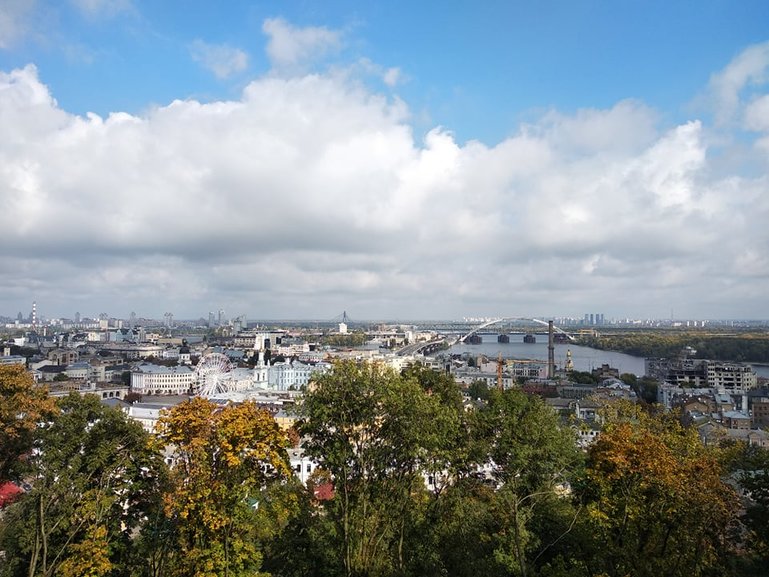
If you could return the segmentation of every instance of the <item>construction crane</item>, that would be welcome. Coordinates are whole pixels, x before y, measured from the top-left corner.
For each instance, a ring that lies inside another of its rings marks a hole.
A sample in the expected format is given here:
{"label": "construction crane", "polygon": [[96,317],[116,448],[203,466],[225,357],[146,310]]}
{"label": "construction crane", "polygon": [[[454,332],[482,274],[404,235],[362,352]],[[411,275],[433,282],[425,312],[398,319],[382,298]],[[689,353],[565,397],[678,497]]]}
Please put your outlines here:
{"label": "construction crane", "polygon": [[497,387],[501,392],[503,389],[503,369],[504,363],[501,351],[498,353],[497,364]]}

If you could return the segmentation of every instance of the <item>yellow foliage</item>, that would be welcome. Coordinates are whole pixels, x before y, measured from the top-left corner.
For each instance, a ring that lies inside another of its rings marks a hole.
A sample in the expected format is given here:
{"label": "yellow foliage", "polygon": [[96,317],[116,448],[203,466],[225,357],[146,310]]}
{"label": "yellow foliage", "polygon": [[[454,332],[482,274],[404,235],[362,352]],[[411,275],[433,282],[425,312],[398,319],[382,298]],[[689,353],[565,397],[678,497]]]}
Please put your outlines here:
{"label": "yellow foliage", "polygon": [[287,435],[279,427],[270,413],[251,402],[221,407],[203,398],[196,398],[173,408],[161,416],[158,429],[161,439],[175,448],[175,464],[171,472],[172,488],[164,497],[165,513],[171,518],[185,519],[180,526],[181,573],[205,577],[219,574],[223,567],[253,568],[259,566],[260,556],[253,538],[255,520],[251,506],[270,481],[288,478],[291,473],[285,448],[289,445]]}
{"label": "yellow foliage", "polygon": [[109,546],[107,538],[107,529],[103,526],[93,526],[88,530],[86,538],[82,542],[69,545],[67,558],[61,564],[57,572],[60,577],[100,577],[107,574],[114,568],[109,559]]}

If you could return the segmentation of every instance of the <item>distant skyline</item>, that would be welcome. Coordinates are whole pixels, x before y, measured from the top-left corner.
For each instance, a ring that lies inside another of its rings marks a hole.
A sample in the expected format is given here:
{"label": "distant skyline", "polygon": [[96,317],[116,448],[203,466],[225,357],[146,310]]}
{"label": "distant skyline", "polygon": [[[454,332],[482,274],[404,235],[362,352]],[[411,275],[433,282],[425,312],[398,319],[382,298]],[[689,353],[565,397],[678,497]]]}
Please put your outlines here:
{"label": "distant skyline", "polygon": [[232,2],[121,0],[3,0],[0,13],[0,314],[28,313],[33,299],[45,317],[108,314],[195,319],[217,310],[254,319],[333,318],[345,310],[356,319],[440,319],[511,316],[537,311],[577,318],[592,311],[615,317],[710,319],[767,319],[769,308],[769,3],[762,1],[675,1],[419,2]]}

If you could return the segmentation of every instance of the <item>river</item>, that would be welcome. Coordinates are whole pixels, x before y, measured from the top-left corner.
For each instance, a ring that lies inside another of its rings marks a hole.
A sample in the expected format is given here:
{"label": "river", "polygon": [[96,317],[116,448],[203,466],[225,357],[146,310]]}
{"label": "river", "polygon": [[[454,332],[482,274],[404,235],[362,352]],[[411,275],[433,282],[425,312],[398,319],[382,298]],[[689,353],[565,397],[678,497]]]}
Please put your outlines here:
{"label": "river", "polygon": [[[645,373],[644,358],[616,352],[601,350],[570,344],[555,344],[555,363],[558,368],[563,368],[566,358],[566,350],[571,350],[575,370],[582,371],[590,371],[595,368],[599,368],[603,363],[619,370],[620,374],[629,373],[642,377]],[[449,352],[456,354],[467,353],[478,355],[483,354],[490,358],[496,358],[501,351],[503,359],[532,359],[546,362],[548,354],[547,347],[547,334],[535,334],[537,342],[533,344],[523,343],[523,334],[509,334],[510,343],[497,343],[497,334],[482,334],[482,344],[457,344],[449,348]],[[758,377],[769,378],[769,365],[754,364],[753,367]]]}
{"label": "river", "polygon": [[[475,345],[469,344],[457,344],[450,347],[449,352],[456,354],[467,353],[475,355],[485,355],[490,358],[495,359],[501,353],[503,358],[510,359],[532,359],[547,362],[548,355],[547,334],[536,334],[537,342],[532,344],[523,343],[523,334],[509,334],[510,343],[497,343],[497,334],[482,334],[483,342]],[[620,374],[629,373],[641,376],[645,375],[644,359],[621,353],[601,350],[570,344],[554,344],[555,363],[558,368],[563,368],[566,358],[567,350],[571,350],[574,369],[580,371],[590,371],[595,368],[599,368],[603,363],[619,370]]]}

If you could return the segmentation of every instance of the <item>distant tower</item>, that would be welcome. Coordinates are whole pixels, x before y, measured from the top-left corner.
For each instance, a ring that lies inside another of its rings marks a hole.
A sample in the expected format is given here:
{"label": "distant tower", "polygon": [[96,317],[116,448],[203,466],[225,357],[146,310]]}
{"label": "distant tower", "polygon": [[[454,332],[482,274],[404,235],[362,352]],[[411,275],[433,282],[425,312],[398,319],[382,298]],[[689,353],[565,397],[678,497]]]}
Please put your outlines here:
{"label": "distant tower", "polygon": [[136,313],[132,311],[130,314],[129,319],[129,327],[133,329],[135,327],[137,318]]}
{"label": "distant tower", "polygon": [[37,316],[36,301],[33,301],[32,305],[32,309],[30,317],[30,321],[33,328],[37,327]]}
{"label": "distant tower", "polygon": [[78,324],[81,322],[81,316],[80,312],[76,312],[75,315],[75,323]]}
{"label": "distant tower", "polygon": [[549,319],[548,324],[548,379],[553,379],[555,375],[555,365],[554,342],[554,330],[553,321]]}
{"label": "distant tower", "polygon": [[567,372],[572,372],[574,369],[571,350],[567,348],[565,367],[564,367]]}

